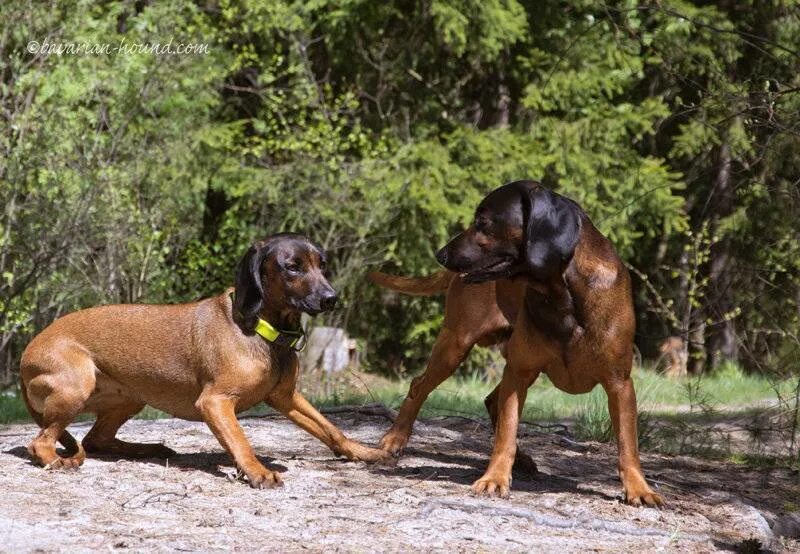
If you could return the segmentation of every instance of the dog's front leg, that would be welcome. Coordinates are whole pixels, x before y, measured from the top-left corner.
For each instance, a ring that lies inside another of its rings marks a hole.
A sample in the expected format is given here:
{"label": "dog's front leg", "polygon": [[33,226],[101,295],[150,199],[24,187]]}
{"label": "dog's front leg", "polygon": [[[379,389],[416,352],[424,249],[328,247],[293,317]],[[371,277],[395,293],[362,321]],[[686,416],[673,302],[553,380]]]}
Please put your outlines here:
{"label": "dog's front leg", "polygon": [[268,488],[283,485],[278,473],[268,469],[258,460],[252,447],[238,421],[235,412],[236,399],[227,395],[205,390],[196,402],[196,406],[202,415],[204,420],[222,445],[234,459],[235,463],[247,476],[250,486],[254,488]]}
{"label": "dog's front leg", "polygon": [[516,440],[520,411],[525,402],[527,391],[527,383],[531,381],[519,375],[508,365],[498,388],[497,403],[497,419],[495,425],[495,437],[494,446],[489,465],[484,475],[472,485],[473,492],[480,495],[485,494],[490,496],[495,495],[506,497],[510,494],[511,473],[517,449]]}
{"label": "dog's front leg", "polygon": [[370,462],[383,462],[393,459],[386,451],[368,447],[346,437],[340,430],[321,414],[296,390],[288,394],[277,394],[267,399],[268,403],[277,409],[293,422],[328,446],[335,454],[344,456],[352,460],[358,460]]}
{"label": "dog's front leg", "polygon": [[630,504],[637,506],[642,505],[661,506],[665,503],[662,498],[649,487],[642,472],[638,447],[637,418],[637,405],[635,392],[632,379],[628,376],[627,378],[612,379],[602,384],[608,396],[608,405],[613,428],[617,438],[619,454],[619,474],[623,485],[625,501]]}

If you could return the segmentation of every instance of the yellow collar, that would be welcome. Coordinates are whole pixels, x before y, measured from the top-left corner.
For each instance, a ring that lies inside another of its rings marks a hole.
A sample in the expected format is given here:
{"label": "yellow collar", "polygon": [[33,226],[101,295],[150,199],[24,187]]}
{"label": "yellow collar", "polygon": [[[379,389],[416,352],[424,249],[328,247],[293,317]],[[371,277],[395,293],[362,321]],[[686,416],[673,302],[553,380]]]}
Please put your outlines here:
{"label": "yellow collar", "polygon": [[[294,349],[296,351],[302,351],[306,345],[306,337],[303,329],[296,330],[281,330],[276,328],[266,320],[258,318],[254,330],[254,332],[269,342],[281,346]],[[230,292],[232,307],[234,300],[234,292]],[[302,341],[299,347],[297,345]]]}
{"label": "yellow collar", "polygon": [[[258,318],[254,331],[263,338],[268,341],[277,345],[291,348],[297,351],[301,351],[306,346],[305,335],[303,330],[294,331],[280,330],[276,328],[264,319]],[[298,348],[297,345],[302,339],[302,343]]]}

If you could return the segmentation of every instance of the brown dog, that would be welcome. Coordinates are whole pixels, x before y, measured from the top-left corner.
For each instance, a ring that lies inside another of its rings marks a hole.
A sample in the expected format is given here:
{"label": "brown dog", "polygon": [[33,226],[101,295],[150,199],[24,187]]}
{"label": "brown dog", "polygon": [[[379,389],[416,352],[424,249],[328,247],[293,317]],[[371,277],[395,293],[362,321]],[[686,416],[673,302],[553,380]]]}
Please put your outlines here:
{"label": "brown dog", "polygon": [[[235,278],[235,296],[230,291],[198,302],[179,305],[112,305],[81,310],[58,319],[30,342],[21,359],[22,394],[32,416],[42,429],[28,448],[35,461],[49,468],[81,466],[86,452],[109,453],[133,457],[167,457],[175,453],[161,444],[131,444],[114,438],[121,425],[148,404],[185,420],[204,420],[255,488],[281,484],[279,475],[260,464],[235,415],[264,400],[337,453],[353,460],[380,461],[388,455],[348,439],[294,389],[298,375],[297,342],[301,338],[300,313],[316,314],[334,307],[337,296],[324,275],[326,258],[322,250],[301,235],[282,233],[253,244],[241,261]],[[81,412],[97,413],[97,421],[79,445],[65,428]],[[57,439],[68,450],[68,457],[59,457],[54,446]]]}
{"label": "brown dog", "polygon": [[647,485],[641,470],[638,450],[636,397],[630,374],[635,323],[629,274],[607,239],[598,231],[577,204],[531,181],[515,181],[493,191],[478,206],[473,224],[437,253],[437,260],[449,270],[421,280],[372,273],[370,279],[386,287],[412,294],[430,294],[447,289],[445,319],[424,374],[414,380],[393,426],[381,440],[381,447],[397,456],[407,442],[419,409],[429,393],[453,372],[475,344],[488,345],[507,341],[504,351],[508,363],[501,382],[485,400],[497,437],[486,474],[472,485],[475,493],[509,495],[512,465],[517,454],[516,437],[519,417],[529,388],[543,371],[560,390],[574,394],[590,392],[599,382],[608,394],[610,415],[619,447],[619,472],[628,504],[663,505],[662,498]]}

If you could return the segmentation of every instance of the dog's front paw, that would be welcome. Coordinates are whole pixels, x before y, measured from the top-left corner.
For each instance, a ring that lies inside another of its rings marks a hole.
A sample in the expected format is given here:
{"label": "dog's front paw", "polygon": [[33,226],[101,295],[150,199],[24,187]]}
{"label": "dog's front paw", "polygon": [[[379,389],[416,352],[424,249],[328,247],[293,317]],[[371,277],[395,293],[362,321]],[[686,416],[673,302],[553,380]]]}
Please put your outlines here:
{"label": "dog's front paw", "polygon": [[265,489],[283,486],[282,480],[280,476],[277,472],[270,470],[262,466],[246,470],[244,472],[247,478],[250,487],[258,489]]}
{"label": "dog's front paw", "polygon": [[384,450],[369,447],[351,440],[347,448],[347,457],[352,460],[361,461],[371,463],[376,463],[382,465],[393,465],[397,461],[392,454]]}
{"label": "dog's front paw", "polygon": [[394,457],[398,457],[400,456],[408,441],[408,435],[401,432],[394,431],[394,429],[391,429],[383,436],[379,443],[379,447]]}
{"label": "dog's front paw", "polygon": [[624,502],[633,506],[637,506],[663,507],[665,503],[662,497],[658,494],[651,490],[649,486],[645,486],[645,489],[634,491],[624,490]]}
{"label": "dog's front paw", "polygon": [[491,473],[487,473],[473,484],[471,488],[474,494],[481,496],[497,496],[503,498],[508,498],[510,493],[510,488],[511,480],[509,475],[503,476]]}
{"label": "dog's front paw", "polygon": [[641,473],[635,472],[621,473],[624,492],[624,502],[633,506],[641,506],[662,507],[665,503],[661,496],[653,491],[648,484]]}

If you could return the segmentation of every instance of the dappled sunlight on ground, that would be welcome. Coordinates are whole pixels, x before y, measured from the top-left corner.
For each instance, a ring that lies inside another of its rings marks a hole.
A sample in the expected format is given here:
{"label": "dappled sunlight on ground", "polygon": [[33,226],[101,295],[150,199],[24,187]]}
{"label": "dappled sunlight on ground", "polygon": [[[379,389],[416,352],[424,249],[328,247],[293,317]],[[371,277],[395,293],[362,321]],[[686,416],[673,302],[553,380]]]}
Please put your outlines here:
{"label": "dappled sunlight on ground", "polygon": [[[262,459],[284,475],[284,489],[257,491],[226,477],[233,467],[205,425],[169,419],[127,422],[120,435],[125,440],[162,441],[180,453],[167,462],[90,458],[78,472],[47,472],[31,464],[24,449],[36,431],[35,425],[7,425],[0,432],[0,466],[6,493],[0,497],[0,528],[9,549],[117,548],[210,550],[214,549],[269,550],[329,549],[394,551],[427,548],[467,551],[494,550],[637,550],[712,551],[733,547],[751,538],[765,543],[772,539],[767,523],[800,495],[797,473],[783,468],[754,469],[729,463],[644,454],[643,463],[647,476],[669,504],[665,510],[634,508],[620,503],[620,484],[616,474],[616,450],[613,445],[578,441],[526,425],[521,430],[521,445],[539,465],[539,474],[515,473],[510,500],[479,499],[469,495],[469,484],[480,476],[487,463],[492,439],[485,419],[451,418],[419,421],[406,453],[396,467],[370,467],[337,459],[323,446],[279,416],[243,418],[243,426]],[[385,417],[340,412],[330,417],[351,436],[375,444],[389,424]],[[89,428],[85,422],[70,428],[80,438]]]}

